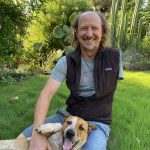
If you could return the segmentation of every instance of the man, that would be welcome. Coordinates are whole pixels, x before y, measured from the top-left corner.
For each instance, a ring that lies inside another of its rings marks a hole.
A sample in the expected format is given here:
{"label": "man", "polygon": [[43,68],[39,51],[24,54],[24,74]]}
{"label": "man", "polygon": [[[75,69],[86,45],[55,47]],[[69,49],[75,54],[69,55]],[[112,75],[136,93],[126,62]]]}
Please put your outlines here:
{"label": "man", "polygon": [[[97,128],[96,130],[90,132],[88,139],[86,143],[83,147],[83,150],[106,150],[107,141],[109,134],[109,126],[111,122],[112,102],[117,83],[117,78],[122,78],[122,70],[121,66],[120,55],[118,49],[105,48],[107,29],[106,23],[102,15],[96,12],[88,11],[89,12],[82,13],[75,21],[73,26],[74,30],[75,41],[77,45],[76,49],[70,54],[61,58],[56,65],[54,70],[51,75],[42,91],[41,92],[35,108],[35,115],[32,134],[32,137],[29,150],[43,150],[50,149],[50,145],[48,144],[47,139],[43,136],[35,132],[35,128],[44,123],[48,111],[49,105],[53,96],[56,92],[60,86],[62,82],[66,79],[66,83],[71,93],[66,102],[67,106],[67,111],[58,111],[57,114],[46,119],[46,122],[63,122],[63,113],[67,113],[72,115],[76,115],[81,117],[93,124],[96,124]],[[22,133],[26,136],[31,136],[29,132],[32,128],[28,128]]]}

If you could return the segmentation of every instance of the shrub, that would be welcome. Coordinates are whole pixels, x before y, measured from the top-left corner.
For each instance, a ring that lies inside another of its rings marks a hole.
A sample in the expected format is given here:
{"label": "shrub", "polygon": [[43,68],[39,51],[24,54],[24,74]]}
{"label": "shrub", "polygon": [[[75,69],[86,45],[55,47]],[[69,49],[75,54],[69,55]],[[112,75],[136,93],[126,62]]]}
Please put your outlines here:
{"label": "shrub", "polygon": [[150,55],[150,36],[145,36],[142,41],[141,48],[141,50],[142,52]]}
{"label": "shrub", "polygon": [[149,70],[150,68],[150,61],[149,57],[150,55],[146,54],[147,53],[138,52],[134,50],[130,51],[132,50],[128,51],[130,50],[126,50],[123,54],[123,61],[124,69],[131,70]]}
{"label": "shrub", "polygon": [[9,85],[16,84],[18,82],[19,82],[31,76],[32,75],[34,75],[30,73],[16,72],[18,71],[14,69],[14,70],[6,68],[6,67],[3,68],[1,68],[0,71],[0,85],[6,85],[11,84]]}

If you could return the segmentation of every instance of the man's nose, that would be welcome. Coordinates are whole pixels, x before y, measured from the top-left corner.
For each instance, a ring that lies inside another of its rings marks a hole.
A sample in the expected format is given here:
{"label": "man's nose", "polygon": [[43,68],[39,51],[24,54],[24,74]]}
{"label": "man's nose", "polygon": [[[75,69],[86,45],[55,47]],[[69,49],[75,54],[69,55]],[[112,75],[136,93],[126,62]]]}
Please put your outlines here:
{"label": "man's nose", "polygon": [[93,36],[93,32],[91,28],[90,28],[88,29],[87,30],[86,35],[89,37]]}

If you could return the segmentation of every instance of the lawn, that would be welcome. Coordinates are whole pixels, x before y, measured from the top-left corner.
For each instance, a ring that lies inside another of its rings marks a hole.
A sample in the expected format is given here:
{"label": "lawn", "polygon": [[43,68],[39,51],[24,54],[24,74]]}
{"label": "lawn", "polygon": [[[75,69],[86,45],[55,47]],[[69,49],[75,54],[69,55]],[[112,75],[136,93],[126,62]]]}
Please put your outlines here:
{"label": "lawn", "polygon": [[[119,81],[116,94],[115,94],[113,106],[113,121],[111,126],[111,130],[110,137],[108,143],[108,150],[149,150],[150,146],[150,141],[149,143],[150,135],[150,116],[149,118],[150,111],[150,72],[125,72],[125,80]],[[34,76],[30,78],[15,85],[3,86],[0,87],[0,139],[8,139],[15,138],[22,130],[28,126],[33,122],[33,118],[34,106],[40,91],[44,85],[48,77],[44,76]],[[49,110],[49,115],[55,113],[58,107],[65,107],[65,100],[69,92],[64,83],[58,92],[53,99],[52,103]],[[18,100],[13,100],[10,98],[18,96]]]}

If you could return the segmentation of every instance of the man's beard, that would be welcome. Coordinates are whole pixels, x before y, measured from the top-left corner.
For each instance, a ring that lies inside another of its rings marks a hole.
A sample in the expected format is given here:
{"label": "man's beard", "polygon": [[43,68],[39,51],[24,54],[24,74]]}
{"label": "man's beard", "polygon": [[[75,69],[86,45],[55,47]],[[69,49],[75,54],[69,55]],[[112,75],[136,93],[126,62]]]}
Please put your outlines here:
{"label": "man's beard", "polygon": [[[97,48],[99,47],[93,46],[95,47],[91,47],[87,45],[86,47],[86,45],[82,45],[83,50],[87,51],[91,51],[99,49]],[[89,37],[85,35],[82,37],[82,39],[84,42],[88,42],[89,39],[89,41],[92,40],[92,42],[96,40],[96,37],[90,36],[92,37]]]}

